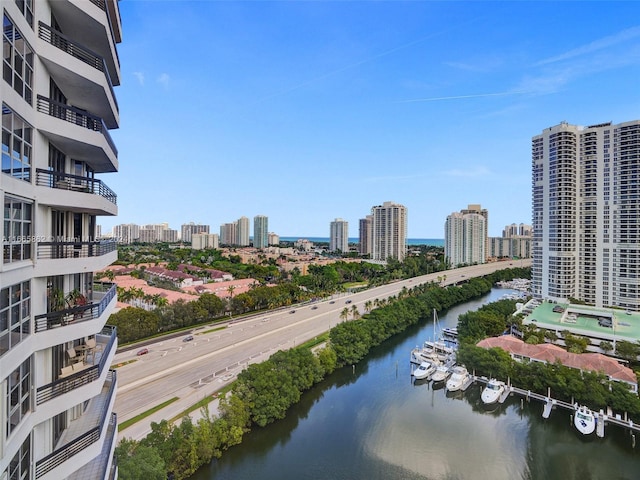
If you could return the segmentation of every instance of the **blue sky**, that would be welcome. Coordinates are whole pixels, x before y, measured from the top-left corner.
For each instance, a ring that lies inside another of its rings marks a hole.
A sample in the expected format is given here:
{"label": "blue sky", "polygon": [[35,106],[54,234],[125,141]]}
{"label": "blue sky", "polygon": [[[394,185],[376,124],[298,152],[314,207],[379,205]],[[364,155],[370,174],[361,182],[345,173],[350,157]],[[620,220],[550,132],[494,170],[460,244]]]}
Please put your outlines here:
{"label": "blue sky", "polygon": [[169,223],[172,229],[191,221],[208,224],[215,233],[221,224],[260,214],[269,216],[269,230],[284,236],[328,236],[330,222],[338,216],[348,221],[350,237],[358,236],[358,220],[384,201],[395,201],[409,208],[409,238],[442,238],[446,215],[476,203],[489,210],[489,235],[498,236],[506,224],[531,222],[530,138],[560,121],[583,125],[640,119],[640,2],[596,2],[316,1],[120,1],[124,40],[119,46],[122,82],[116,89],[121,115],[120,129],[111,132],[119,150],[120,172],[100,176],[118,194],[119,216],[98,219],[105,232],[117,223]]}

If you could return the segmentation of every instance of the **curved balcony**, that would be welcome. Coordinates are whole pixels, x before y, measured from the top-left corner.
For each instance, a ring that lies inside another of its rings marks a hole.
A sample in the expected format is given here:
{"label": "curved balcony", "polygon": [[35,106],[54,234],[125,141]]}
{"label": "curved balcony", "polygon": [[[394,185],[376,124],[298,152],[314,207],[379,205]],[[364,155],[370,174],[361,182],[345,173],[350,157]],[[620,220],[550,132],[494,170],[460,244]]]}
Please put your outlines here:
{"label": "curved balcony", "polygon": [[56,329],[64,329],[64,327],[71,325],[76,325],[100,318],[107,309],[116,296],[117,288],[115,283],[94,283],[93,293],[91,297],[91,303],[84,305],[39,315],[35,316],[35,333],[43,332]]}
{"label": "curved balcony", "polygon": [[114,240],[91,241],[69,241],[63,236],[59,242],[55,237],[46,237],[42,239],[55,241],[38,241],[35,245],[36,256],[35,269],[36,276],[43,276],[72,274],[81,271],[96,271],[104,268],[117,260],[117,244]]}
{"label": "curved balcony", "polygon": [[[82,416],[70,422],[69,426],[64,430],[56,447],[52,452],[35,462],[35,479],[53,479],[66,478],[80,468],[87,464],[87,459],[97,458],[109,437],[108,432],[110,427],[117,425],[117,419],[112,412],[117,383],[117,379],[115,370],[110,370],[107,380],[104,385],[101,394],[91,399]],[[84,454],[87,449],[92,449],[91,453]]]}
{"label": "curved balcony", "polygon": [[38,37],[45,43],[39,50],[40,57],[56,82],[65,92],[70,104],[81,106],[87,110],[93,112],[105,121],[108,128],[117,128],[119,123],[118,114],[118,106],[112,83],[106,63],[103,57],[69,37],[39,21]]}
{"label": "curved balcony", "polygon": [[39,202],[42,204],[63,209],[81,204],[84,212],[97,215],[117,215],[117,195],[105,183],[100,180],[37,168],[36,173],[36,186],[48,187],[39,193]]}
{"label": "curved balcony", "polygon": [[117,344],[117,330],[115,326],[105,326],[100,333],[96,335],[96,345],[91,353],[94,363],[93,365],[82,362],[82,368],[78,371],[69,375],[61,374],[58,379],[50,383],[37,388],[36,399],[36,405],[40,405],[94,382],[100,379],[104,370],[110,365],[114,355]]}
{"label": "curved balcony", "polygon": [[120,40],[120,32],[119,15],[112,21],[114,9],[118,9],[117,5],[110,5],[107,9],[107,1],[103,0],[62,0],[50,2],[51,9],[62,31],[71,32],[78,38],[84,38],[85,46],[104,58],[111,78],[116,86],[120,84],[120,65],[116,45]]}
{"label": "curved balcony", "polygon": [[75,159],[85,161],[97,172],[117,172],[117,149],[103,120],[88,112],[50,99],[41,95],[37,95],[37,111],[49,117],[50,121],[42,120],[40,131],[60,147],[67,155]]}

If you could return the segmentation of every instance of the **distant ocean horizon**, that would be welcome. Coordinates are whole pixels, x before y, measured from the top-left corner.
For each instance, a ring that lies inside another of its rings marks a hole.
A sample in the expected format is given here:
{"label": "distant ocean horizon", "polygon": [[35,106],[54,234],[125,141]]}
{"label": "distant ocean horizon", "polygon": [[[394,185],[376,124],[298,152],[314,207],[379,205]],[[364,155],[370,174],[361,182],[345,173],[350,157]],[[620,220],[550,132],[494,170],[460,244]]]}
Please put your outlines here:
{"label": "distant ocean horizon", "polygon": [[[424,245],[444,247],[444,239],[434,238],[411,238],[407,239],[408,246]],[[311,237],[299,236],[295,237],[289,236],[281,236],[280,241],[290,242],[294,242],[300,239],[305,239],[310,241],[314,243],[329,243],[329,237]],[[349,243],[359,243],[359,238],[355,237],[349,237]]]}

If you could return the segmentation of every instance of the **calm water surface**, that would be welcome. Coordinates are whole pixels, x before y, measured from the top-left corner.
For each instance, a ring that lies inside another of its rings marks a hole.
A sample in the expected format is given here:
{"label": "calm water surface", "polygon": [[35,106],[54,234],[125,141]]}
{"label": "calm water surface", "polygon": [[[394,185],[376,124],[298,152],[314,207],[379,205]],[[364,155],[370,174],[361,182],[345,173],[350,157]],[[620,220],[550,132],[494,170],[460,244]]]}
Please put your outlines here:
{"label": "calm water surface", "polygon": [[[640,479],[640,445],[633,450],[629,434],[614,427],[607,427],[605,439],[583,439],[572,426],[568,412],[556,409],[548,420],[541,419],[542,404],[535,402],[521,404],[520,397],[514,397],[490,411],[480,402],[480,386],[473,385],[465,392],[453,396],[442,389],[433,389],[429,383],[412,382],[410,374],[409,351],[433,335],[432,321],[427,322],[409,330],[376,349],[353,370],[349,367],[338,371],[304,395],[302,401],[291,409],[286,419],[246,435],[242,444],[224,453],[223,458],[202,469],[194,476],[194,480],[234,480],[253,479],[270,480],[303,479],[361,480],[388,479],[424,480],[509,479],[553,480]],[[500,298],[507,291],[496,289],[480,300],[456,307],[440,316],[441,327],[455,326],[458,315]]]}

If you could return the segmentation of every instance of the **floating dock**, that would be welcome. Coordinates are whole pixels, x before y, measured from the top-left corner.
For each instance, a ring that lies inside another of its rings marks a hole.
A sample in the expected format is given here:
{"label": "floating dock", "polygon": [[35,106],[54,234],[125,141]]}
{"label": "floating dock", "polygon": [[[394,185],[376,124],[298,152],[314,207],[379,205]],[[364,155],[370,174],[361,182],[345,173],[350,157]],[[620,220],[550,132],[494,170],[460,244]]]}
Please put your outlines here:
{"label": "floating dock", "polygon": [[[511,393],[523,396],[529,401],[532,399],[540,401],[544,403],[542,415],[545,419],[549,418],[552,410],[557,407],[568,410],[573,415],[577,408],[577,404],[574,404],[557,399],[552,398],[550,394],[544,395],[512,386],[508,381],[505,391],[498,401],[502,404]],[[606,414],[602,410],[594,413],[597,419],[596,426],[596,435],[600,438],[604,438],[606,424],[612,424],[630,430],[632,437],[632,443],[635,448],[635,434],[640,432],[640,424],[635,424],[631,419],[623,418],[619,415]],[[489,379],[487,377],[483,377],[472,375],[470,383],[476,382],[487,383]]]}

